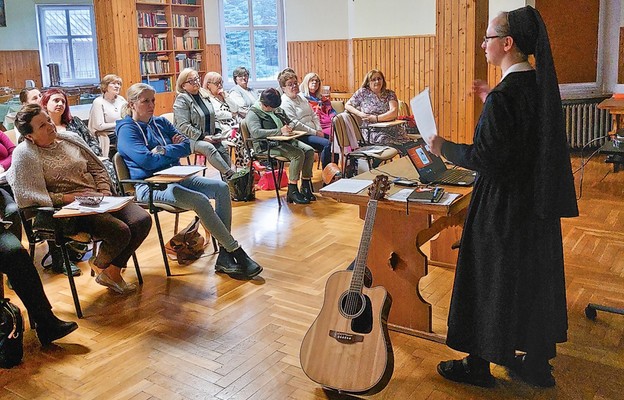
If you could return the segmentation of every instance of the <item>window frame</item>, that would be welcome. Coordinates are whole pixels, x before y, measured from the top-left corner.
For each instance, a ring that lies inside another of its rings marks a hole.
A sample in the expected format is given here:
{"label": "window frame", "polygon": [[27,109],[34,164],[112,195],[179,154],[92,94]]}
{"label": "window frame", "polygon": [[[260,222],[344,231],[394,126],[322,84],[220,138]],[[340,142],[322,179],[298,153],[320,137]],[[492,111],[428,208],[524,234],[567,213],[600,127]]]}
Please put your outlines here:
{"label": "window frame", "polygon": [[[68,45],[70,64],[68,67],[72,78],[68,80],[61,79],[62,85],[73,85],[96,84],[100,82],[99,71],[99,64],[97,46],[97,37],[95,21],[95,11],[92,3],[84,2],[78,2],[70,4],[37,4],[36,9],[38,37],[43,85],[47,86],[51,85],[47,64],[51,62],[49,53],[45,44],[49,38],[60,39],[67,39]],[[73,40],[91,38],[93,45],[93,50],[92,57],[94,64],[95,75],[91,78],[81,79],[76,79],[76,71],[73,44]],[[45,12],[51,10],[62,10],[66,13],[67,35],[46,35],[45,28]],[[89,10],[91,17],[91,35],[77,35],[71,34],[71,23],[69,17],[69,10]]]}
{"label": "window frame", "polygon": [[[224,88],[230,90],[235,84],[232,79],[232,70],[228,70],[227,59],[226,33],[230,31],[248,31],[251,43],[250,47],[251,55],[250,66],[244,66],[250,70],[249,86],[259,90],[277,86],[277,79],[273,80],[256,80],[256,73],[255,58],[254,31],[273,30],[275,25],[261,25],[255,26],[253,19],[253,0],[247,0],[249,17],[249,26],[225,26],[225,13],[224,0],[218,0],[219,11],[221,46],[221,63],[222,75],[224,79]],[[276,24],[278,40],[278,70],[280,71],[287,67],[287,52],[285,26],[284,5],[284,0],[276,0],[277,24]]]}

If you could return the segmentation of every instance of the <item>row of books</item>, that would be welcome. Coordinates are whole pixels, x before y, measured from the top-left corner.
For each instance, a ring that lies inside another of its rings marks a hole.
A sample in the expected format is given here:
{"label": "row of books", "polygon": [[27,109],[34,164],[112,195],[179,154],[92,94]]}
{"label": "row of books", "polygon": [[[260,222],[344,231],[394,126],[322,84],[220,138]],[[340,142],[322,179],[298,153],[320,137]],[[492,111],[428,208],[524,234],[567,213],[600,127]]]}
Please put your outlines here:
{"label": "row of books", "polygon": [[142,82],[150,85],[154,88],[157,93],[165,92],[169,92],[173,90],[172,80],[170,77],[153,79],[153,78],[148,77],[142,79]]}
{"label": "row of books", "polygon": [[182,54],[176,55],[176,61],[175,65],[176,69],[176,73],[178,73],[183,69],[189,67],[194,69],[198,71],[201,70],[202,53],[194,53],[190,55]]}
{"label": "row of books", "polygon": [[174,41],[175,45],[174,46],[175,50],[201,50],[201,44],[199,38],[193,37],[180,37],[174,36]]}
{"label": "row of books", "polygon": [[186,28],[188,27],[195,28],[199,27],[199,17],[180,14],[172,14],[172,23],[173,27]]}
{"label": "row of books", "polygon": [[191,5],[195,5],[197,4],[196,0],[172,0],[172,4],[176,4]]}
{"label": "row of books", "polygon": [[154,53],[150,54],[140,54],[140,67],[142,75],[155,74],[165,74],[170,73],[169,56],[165,53]]}
{"label": "row of books", "polygon": [[139,11],[137,12],[138,24],[139,27],[161,27],[165,28],[168,27],[166,16],[164,11],[147,12]]}
{"label": "row of books", "polygon": [[159,51],[168,49],[167,42],[167,33],[162,33],[160,34],[150,35],[144,34],[140,34],[138,39],[139,43],[139,51]]}

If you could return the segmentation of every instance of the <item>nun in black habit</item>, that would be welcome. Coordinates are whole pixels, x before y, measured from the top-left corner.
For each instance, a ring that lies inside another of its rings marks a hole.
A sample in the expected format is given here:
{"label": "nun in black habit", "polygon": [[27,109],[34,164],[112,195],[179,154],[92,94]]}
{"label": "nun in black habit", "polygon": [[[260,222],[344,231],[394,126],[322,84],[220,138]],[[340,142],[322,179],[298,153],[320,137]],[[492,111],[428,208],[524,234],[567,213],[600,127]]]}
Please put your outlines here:
{"label": "nun in black habit", "polygon": [[[555,344],[567,341],[567,317],[562,239],[560,218],[578,216],[578,211],[558,85],[546,29],[540,15],[534,8],[529,6],[507,13],[501,13],[490,22],[482,45],[489,63],[500,66],[503,72],[502,81],[491,90],[483,88],[484,83],[475,82],[475,91],[484,98],[484,106],[471,145],[453,143],[437,136],[428,140],[431,150],[456,164],[477,171],[478,175],[464,225],[449,314],[447,343],[449,347],[469,354],[462,360],[443,361],[438,366],[438,372],[447,379],[485,387],[493,387],[496,381],[490,372],[490,362],[509,367],[523,380],[536,386],[549,387],[555,384],[549,361],[556,356]],[[529,54],[535,55],[535,69],[526,61]]]}

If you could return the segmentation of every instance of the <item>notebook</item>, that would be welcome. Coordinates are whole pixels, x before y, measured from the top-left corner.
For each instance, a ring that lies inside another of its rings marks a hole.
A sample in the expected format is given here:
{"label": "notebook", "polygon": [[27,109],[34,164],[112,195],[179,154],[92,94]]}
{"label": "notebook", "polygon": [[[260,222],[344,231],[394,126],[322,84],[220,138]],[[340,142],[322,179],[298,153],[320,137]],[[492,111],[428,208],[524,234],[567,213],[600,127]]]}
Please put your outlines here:
{"label": "notebook", "polygon": [[427,150],[426,146],[422,141],[418,141],[406,148],[408,157],[420,175],[420,181],[427,184],[431,183],[460,186],[471,186],[474,182],[476,174],[474,171],[459,169],[448,169],[442,159],[431,153]]}

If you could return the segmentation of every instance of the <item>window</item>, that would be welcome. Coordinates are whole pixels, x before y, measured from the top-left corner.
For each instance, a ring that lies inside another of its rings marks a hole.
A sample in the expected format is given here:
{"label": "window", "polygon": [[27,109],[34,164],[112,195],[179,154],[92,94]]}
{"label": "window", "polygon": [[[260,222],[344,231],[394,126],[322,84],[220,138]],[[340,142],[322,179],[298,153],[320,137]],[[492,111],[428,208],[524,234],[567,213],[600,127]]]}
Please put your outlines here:
{"label": "window", "polygon": [[38,13],[40,51],[45,85],[51,85],[47,64],[54,63],[59,63],[59,76],[61,84],[86,84],[99,82],[99,78],[96,45],[93,7],[89,5],[37,5]]}
{"label": "window", "polygon": [[232,72],[237,66],[243,66],[250,70],[250,84],[257,88],[275,86],[277,75],[286,64],[285,38],[283,20],[283,0],[220,0],[222,28],[222,74],[227,83],[233,85]]}

